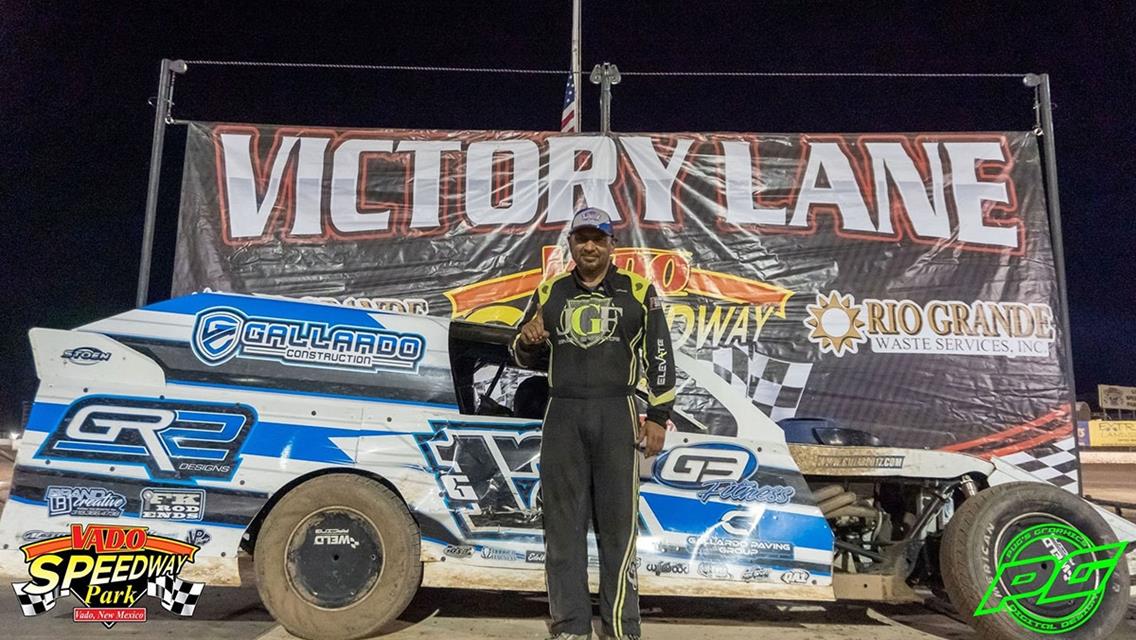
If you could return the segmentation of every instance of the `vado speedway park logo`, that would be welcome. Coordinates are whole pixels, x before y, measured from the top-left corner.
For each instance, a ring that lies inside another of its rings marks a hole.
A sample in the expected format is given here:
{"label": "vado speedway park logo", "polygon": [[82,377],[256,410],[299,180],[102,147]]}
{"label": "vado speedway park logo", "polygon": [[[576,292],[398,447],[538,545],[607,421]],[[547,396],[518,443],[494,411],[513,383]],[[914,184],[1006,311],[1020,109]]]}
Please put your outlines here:
{"label": "vado speedway park logo", "polygon": [[975,301],[968,303],[957,301],[933,301],[921,304],[910,300],[867,299],[857,302],[852,295],[833,291],[827,294],[817,293],[815,304],[808,305],[804,325],[809,328],[808,340],[818,345],[822,353],[830,353],[838,357],[858,353],[861,345],[870,344],[872,352],[1020,357],[1047,357],[1055,337],[1052,309],[1047,304]]}
{"label": "vado speedway park logo", "polygon": [[192,562],[199,546],[166,537],[149,534],[146,527],[131,527],[71,524],[69,535],[54,537],[30,543],[21,547],[32,581],[12,584],[24,616],[35,616],[52,610],[61,598],[72,595],[83,605],[73,610],[74,622],[101,622],[108,628],[119,622],[145,622],[147,612],[144,607],[135,606],[141,597],[147,595],[159,598],[164,609],[180,616],[191,616],[205,584],[182,581],[178,576],[187,563]]}
{"label": "vado speedway park logo", "polygon": [[[615,266],[651,280],[661,297],[668,299],[663,310],[672,329],[674,348],[694,348],[723,346],[731,343],[748,344],[754,342],[771,316],[785,318],[785,305],[794,292],[772,284],[731,274],[704,269],[693,263],[689,252],[641,247],[619,247],[612,252]],[[493,278],[444,292],[452,306],[452,316],[476,322],[491,322],[514,325],[520,321],[524,311],[511,303],[529,296],[543,280],[572,269],[574,264],[561,246],[544,246],[542,250],[542,264],[540,268]],[[698,297],[709,298],[725,303],[701,304],[695,301]]]}

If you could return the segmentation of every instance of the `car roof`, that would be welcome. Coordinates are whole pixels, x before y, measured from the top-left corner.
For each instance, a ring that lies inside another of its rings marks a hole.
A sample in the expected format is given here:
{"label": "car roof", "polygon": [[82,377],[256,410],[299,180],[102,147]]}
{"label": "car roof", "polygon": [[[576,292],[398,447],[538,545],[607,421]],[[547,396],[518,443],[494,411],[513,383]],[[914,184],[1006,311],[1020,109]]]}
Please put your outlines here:
{"label": "car roof", "polygon": [[509,346],[517,332],[514,327],[504,325],[476,323],[463,320],[452,320],[450,326],[450,335],[451,341],[456,340],[505,346]]}

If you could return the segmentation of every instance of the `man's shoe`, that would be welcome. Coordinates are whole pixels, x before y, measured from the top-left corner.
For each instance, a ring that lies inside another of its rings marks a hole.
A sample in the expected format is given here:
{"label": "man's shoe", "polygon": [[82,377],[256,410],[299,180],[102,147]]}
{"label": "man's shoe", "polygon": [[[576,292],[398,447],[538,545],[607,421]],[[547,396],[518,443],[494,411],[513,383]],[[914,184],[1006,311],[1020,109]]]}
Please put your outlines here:
{"label": "man's shoe", "polygon": [[549,637],[547,640],[591,640],[591,634],[574,634],[563,632]]}

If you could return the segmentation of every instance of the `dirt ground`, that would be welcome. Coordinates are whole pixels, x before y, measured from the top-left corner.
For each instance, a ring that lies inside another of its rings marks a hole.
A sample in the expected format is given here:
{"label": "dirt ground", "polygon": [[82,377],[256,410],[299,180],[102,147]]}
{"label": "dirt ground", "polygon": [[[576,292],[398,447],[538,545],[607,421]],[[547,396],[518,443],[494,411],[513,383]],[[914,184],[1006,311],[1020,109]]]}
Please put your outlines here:
{"label": "dirt ground", "polygon": [[[744,600],[667,597],[642,597],[644,637],[653,640],[736,640],[766,637],[781,640],[848,640],[869,638],[873,640],[977,640],[977,635],[947,603],[930,597],[924,604],[898,606],[838,604],[823,605]],[[206,587],[193,618],[179,619],[161,609],[153,598],[145,598],[149,621],[141,624],[120,623],[110,632],[98,627],[76,627],[71,618],[73,601],[63,602],[52,611],[36,617],[23,617],[9,582],[0,582],[0,627],[3,636],[31,640],[71,637],[81,631],[125,637],[173,637],[186,634],[201,640],[288,639],[293,637],[273,621],[259,600],[249,562],[244,563],[245,586],[237,588]],[[422,589],[387,635],[390,640],[452,640],[546,638],[547,602],[543,594],[435,589]],[[1131,604],[1126,621],[1108,640],[1136,640],[1136,604]],[[0,451],[0,501],[7,498],[12,462]],[[1106,470],[1099,478],[1120,483],[1132,472],[1128,470]],[[1119,484],[1110,490],[1122,490]]]}

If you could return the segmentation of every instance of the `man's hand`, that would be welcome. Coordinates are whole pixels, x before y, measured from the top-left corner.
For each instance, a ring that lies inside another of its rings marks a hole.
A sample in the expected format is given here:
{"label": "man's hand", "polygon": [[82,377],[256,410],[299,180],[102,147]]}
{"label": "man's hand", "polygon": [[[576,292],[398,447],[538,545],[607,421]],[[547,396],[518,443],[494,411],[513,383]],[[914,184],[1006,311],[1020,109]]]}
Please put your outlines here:
{"label": "man's hand", "polygon": [[665,428],[657,423],[650,420],[645,420],[641,425],[639,431],[639,442],[643,444],[644,456],[648,458],[652,457],[658,454],[663,447],[666,433]]}
{"label": "man's hand", "polygon": [[540,305],[538,304],[534,315],[532,319],[522,327],[520,334],[522,344],[526,346],[534,346],[542,343],[551,336],[545,329]]}

